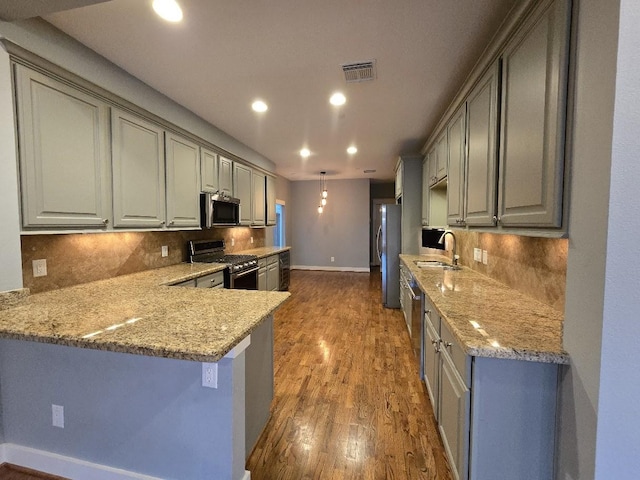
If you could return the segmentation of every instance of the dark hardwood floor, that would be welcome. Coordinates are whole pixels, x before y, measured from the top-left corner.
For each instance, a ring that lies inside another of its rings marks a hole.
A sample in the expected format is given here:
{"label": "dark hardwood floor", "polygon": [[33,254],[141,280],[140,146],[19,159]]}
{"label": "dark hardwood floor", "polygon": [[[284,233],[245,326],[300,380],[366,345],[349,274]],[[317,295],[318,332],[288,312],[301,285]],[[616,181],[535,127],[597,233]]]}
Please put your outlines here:
{"label": "dark hardwood floor", "polygon": [[275,314],[275,393],[270,420],[247,462],[253,480],[300,479],[416,479],[449,480],[451,476],[425,387],[419,379],[418,361],[413,356],[401,311],[385,309],[381,304],[381,274],[292,271],[290,290],[293,296]]}

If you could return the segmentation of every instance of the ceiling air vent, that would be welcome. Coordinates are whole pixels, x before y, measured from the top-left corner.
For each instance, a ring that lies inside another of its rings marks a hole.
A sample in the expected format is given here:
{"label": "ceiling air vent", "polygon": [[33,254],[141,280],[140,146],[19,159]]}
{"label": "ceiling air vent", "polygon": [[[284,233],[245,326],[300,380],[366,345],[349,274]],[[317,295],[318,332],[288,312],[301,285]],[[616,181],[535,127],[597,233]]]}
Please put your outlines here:
{"label": "ceiling air vent", "polygon": [[362,62],[341,65],[344,73],[346,82],[349,83],[374,80],[376,75],[375,64],[375,60]]}

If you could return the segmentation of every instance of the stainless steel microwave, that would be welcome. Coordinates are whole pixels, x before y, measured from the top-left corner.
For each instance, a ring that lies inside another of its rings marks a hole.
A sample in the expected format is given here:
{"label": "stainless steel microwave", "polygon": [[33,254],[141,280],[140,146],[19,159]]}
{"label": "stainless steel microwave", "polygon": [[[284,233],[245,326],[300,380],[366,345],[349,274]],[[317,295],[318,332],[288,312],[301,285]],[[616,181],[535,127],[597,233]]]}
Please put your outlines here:
{"label": "stainless steel microwave", "polygon": [[219,226],[234,226],[239,225],[240,217],[240,200],[236,198],[231,197],[218,193],[201,193],[200,198],[201,228],[209,228]]}

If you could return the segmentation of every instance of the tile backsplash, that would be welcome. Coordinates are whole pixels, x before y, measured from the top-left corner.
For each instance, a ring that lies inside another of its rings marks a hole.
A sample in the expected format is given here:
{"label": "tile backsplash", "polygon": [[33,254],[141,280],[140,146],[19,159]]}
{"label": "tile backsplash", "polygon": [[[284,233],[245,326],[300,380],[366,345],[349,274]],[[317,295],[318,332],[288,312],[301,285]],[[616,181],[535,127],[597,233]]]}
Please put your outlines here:
{"label": "tile backsplash", "polygon": [[[186,245],[189,240],[219,239],[225,240],[227,253],[265,246],[265,237],[272,229],[253,229],[246,227],[234,227],[205,230],[183,231],[130,232],[24,235],[21,238],[23,280],[24,287],[35,293],[175,264],[185,261],[188,255]],[[47,259],[47,276],[33,277],[32,260]],[[161,257],[161,246],[168,246],[168,257]]]}
{"label": "tile backsplash", "polygon": [[[568,239],[537,238],[514,235],[473,232],[454,230],[457,242],[457,252],[460,256],[460,263],[550,306],[559,311],[564,311]],[[474,247],[486,250],[488,257],[487,265],[474,261]],[[443,253],[442,251],[423,248],[421,253]],[[444,255],[451,256],[449,249]]]}

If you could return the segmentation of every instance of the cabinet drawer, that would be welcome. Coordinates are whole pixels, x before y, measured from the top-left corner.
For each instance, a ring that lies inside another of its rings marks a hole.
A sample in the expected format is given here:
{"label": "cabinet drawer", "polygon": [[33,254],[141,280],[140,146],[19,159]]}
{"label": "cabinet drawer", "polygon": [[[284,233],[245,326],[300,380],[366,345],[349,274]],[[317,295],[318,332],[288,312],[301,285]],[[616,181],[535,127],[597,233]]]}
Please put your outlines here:
{"label": "cabinet drawer", "polygon": [[433,306],[427,298],[426,293],[424,296],[424,308],[425,320],[430,327],[435,331],[439,339],[441,328],[441,324],[440,317],[437,312]]}
{"label": "cabinet drawer", "polygon": [[278,263],[279,258],[278,255],[273,255],[268,257],[267,258],[267,265],[272,265]]}
{"label": "cabinet drawer", "polygon": [[222,288],[224,281],[224,276],[223,272],[218,272],[211,274],[200,277],[196,279],[196,288]]}
{"label": "cabinet drawer", "polygon": [[442,343],[442,349],[446,351],[450,357],[458,372],[464,381],[468,388],[471,386],[471,379],[470,356],[466,355],[462,347],[453,335],[446,321],[441,321],[440,332]]}
{"label": "cabinet drawer", "polygon": [[173,284],[170,286],[187,287],[196,287],[196,280],[194,279],[190,279],[192,280],[188,280],[181,282]]}
{"label": "cabinet drawer", "polygon": [[267,265],[267,259],[265,258],[261,258],[258,260],[258,264],[259,268],[265,268]]}

